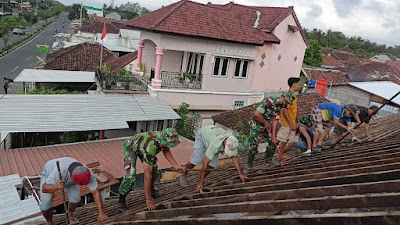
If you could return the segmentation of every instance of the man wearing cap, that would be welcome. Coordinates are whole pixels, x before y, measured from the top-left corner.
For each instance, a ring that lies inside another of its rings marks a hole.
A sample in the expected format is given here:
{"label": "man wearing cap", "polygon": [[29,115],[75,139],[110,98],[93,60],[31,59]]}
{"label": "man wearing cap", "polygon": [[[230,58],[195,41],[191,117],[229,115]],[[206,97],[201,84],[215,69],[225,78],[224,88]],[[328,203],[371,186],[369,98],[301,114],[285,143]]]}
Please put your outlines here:
{"label": "man wearing cap", "polygon": [[323,141],[327,136],[331,127],[331,123],[333,120],[333,124],[351,132],[353,132],[352,128],[343,124],[338,121],[342,118],[347,118],[348,122],[350,122],[350,117],[353,112],[349,108],[330,102],[321,103],[313,107],[312,111],[312,115],[314,120],[315,126],[315,130],[313,142],[313,147],[312,151],[320,152],[322,149],[322,145]]}
{"label": "man wearing cap", "polygon": [[137,157],[143,163],[144,169],[144,187],[146,198],[146,205],[149,210],[155,210],[155,205],[154,198],[163,196],[163,193],[154,188],[154,183],[159,174],[157,164],[157,159],[156,155],[162,151],[164,155],[174,168],[184,170],[184,168],[178,164],[171,153],[170,148],[177,146],[180,143],[178,133],[172,128],[168,128],[160,132],[150,132],[140,133],[125,141],[124,146],[124,166],[126,171],[126,175],[123,179],[119,189],[118,213],[121,213],[127,210],[126,203],[126,197],[135,183],[136,167]]}
{"label": "man wearing cap", "polygon": [[[41,211],[47,222],[47,225],[53,225],[52,217],[54,192],[58,190],[66,189],[68,194],[69,202],[68,213],[70,224],[74,224],[78,222],[78,220],[72,216],[80,200],[80,186],[86,185],[90,189],[92,193],[99,212],[98,221],[101,222],[108,220],[107,216],[104,212],[102,200],[101,196],[99,192],[97,182],[95,177],[91,171],[76,160],[68,157],[49,160],[45,165],[41,175],[40,186],[40,202],[39,206]],[[56,162],[59,162],[62,179],[60,181]]]}
{"label": "man wearing cap", "polygon": [[[368,108],[367,107],[351,104],[350,104],[345,107],[349,108],[352,113],[355,116],[351,116],[351,122],[359,124],[364,123],[365,123],[365,130],[367,138],[370,135],[369,130],[369,123],[371,118],[376,121],[374,117],[378,112],[378,107],[374,105]],[[337,141],[346,130],[343,129],[337,126],[336,126],[334,131],[336,134],[336,139]],[[352,134],[352,141],[361,141],[356,137],[354,132],[350,134]],[[347,121],[342,118],[340,121],[343,124],[347,126]],[[362,134],[362,133],[361,129],[359,130],[360,134],[360,138]]]}
{"label": "man wearing cap", "polygon": [[[247,179],[247,176],[243,175],[240,167],[239,160],[237,154],[238,142],[237,138],[230,133],[223,129],[217,126],[211,125],[203,127],[196,132],[195,140],[194,149],[192,156],[190,160],[186,165],[186,169],[192,169],[196,165],[203,164],[202,169],[212,169],[218,167],[219,158],[219,154],[222,153],[227,156],[233,158],[233,162],[239,174],[239,176],[243,182]],[[200,192],[203,188],[204,182],[210,171],[202,171],[200,176],[200,180],[196,190]],[[187,170],[180,177],[181,184],[183,187],[187,187]]]}

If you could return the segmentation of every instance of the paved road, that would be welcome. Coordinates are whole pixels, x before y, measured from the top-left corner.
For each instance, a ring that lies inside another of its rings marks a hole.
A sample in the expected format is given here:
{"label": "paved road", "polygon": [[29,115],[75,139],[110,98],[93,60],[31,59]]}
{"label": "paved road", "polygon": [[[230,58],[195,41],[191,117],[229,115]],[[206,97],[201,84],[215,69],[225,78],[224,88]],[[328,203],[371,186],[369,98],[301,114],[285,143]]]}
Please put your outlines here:
{"label": "paved road", "polygon": [[[28,43],[20,48],[0,59],[0,94],[4,94],[3,81],[3,76],[11,79],[15,79],[20,72],[24,69],[33,69],[37,61],[36,55],[44,59],[45,59],[47,53],[38,53],[36,50],[36,45],[43,45],[45,44],[50,46],[50,48],[55,41],[55,27],[57,27],[59,32],[67,32],[67,27],[69,26],[70,22],[67,17],[67,13],[62,13],[56,22],[49,27],[43,32],[36,37]],[[14,94],[23,91],[22,84],[16,83],[10,85],[10,89],[9,93]],[[65,28],[62,28],[62,21],[65,21]],[[50,49],[50,53],[52,50]]]}
{"label": "paved road", "polygon": [[[43,25],[46,24],[46,21],[42,20],[32,25],[33,26],[28,26],[24,29],[25,33],[24,35],[19,35],[13,34],[12,30],[9,35],[10,38],[9,43],[15,42],[22,39],[30,34],[34,32]],[[4,41],[1,37],[0,39],[0,48],[2,48],[5,46]]]}

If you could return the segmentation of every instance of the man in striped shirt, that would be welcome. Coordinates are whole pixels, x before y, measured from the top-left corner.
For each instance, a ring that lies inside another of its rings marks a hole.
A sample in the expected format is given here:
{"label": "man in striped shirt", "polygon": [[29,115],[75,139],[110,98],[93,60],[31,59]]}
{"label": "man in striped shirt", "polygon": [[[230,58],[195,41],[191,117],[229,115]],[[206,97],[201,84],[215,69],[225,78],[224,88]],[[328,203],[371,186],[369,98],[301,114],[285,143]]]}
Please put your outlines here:
{"label": "man in striped shirt", "polygon": [[118,212],[122,213],[127,210],[126,203],[126,197],[135,183],[136,179],[135,177],[136,173],[136,162],[138,157],[143,164],[144,168],[144,188],[146,196],[146,205],[149,210],[154,210],[155,208],[154,198],[160,197],[164,194],[154,189],[154,182],[159,174],[157,166],[157,159],[156,155],[162,151],[164,155],[174,168],[184,171],[184,167],[180,166],[176,161],[171,153],[170,148],[177,146],[180,143],[178,133],[172,128],[168,128],[160,132],[148,132],[136,134],[135,136],[125,141],[124,146],[124,166],[126,171],[126,175],[123,179],[119,189],[119,193]]}

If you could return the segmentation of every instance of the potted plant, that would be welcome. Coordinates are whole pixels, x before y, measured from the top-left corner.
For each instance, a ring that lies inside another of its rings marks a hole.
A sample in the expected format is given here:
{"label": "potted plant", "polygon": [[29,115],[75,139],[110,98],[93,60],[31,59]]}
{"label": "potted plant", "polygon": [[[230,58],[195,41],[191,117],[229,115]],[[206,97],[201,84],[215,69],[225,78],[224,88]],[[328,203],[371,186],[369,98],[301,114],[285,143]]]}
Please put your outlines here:
{"label": "potted plant", "polygon": [[111,70],[111,65],[107,64],[103,64],[99,69],[99,70],[103,77],[104,81],[103,81],[106,89],[111,89],[111,87],[113,80],[113,76]]}

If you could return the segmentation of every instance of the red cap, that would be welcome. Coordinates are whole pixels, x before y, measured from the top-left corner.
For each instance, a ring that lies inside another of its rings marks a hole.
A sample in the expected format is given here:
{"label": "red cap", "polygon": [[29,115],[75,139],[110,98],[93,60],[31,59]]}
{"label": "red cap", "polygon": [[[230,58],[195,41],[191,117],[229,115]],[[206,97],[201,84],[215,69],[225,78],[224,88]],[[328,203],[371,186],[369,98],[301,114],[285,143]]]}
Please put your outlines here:
{"label": "red cap", "polygon": [[73,169],[72,177],[71,175],[73,181],[77,184],[80,185],[86,185],[89,183],[91,174],[90,175],[90,171],[87,167],[83,166],[78,166]]}

